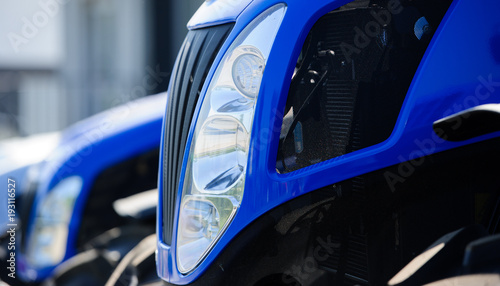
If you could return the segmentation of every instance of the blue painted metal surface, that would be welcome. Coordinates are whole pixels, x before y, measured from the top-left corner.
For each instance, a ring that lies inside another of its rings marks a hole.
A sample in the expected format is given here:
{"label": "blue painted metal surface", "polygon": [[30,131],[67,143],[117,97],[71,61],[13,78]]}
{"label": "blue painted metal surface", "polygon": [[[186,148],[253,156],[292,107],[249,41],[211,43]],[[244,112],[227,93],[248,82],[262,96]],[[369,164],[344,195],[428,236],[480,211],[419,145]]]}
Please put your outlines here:
{"label": "blue painted metal surface", "polygon": [[[157,259],[157,270],[161,278],[174,284],[184,285],[196,280],[208,267],[214,259],[239,232],[254,220],[271,209],[303,194],[337,182],[402,162],[416,165],[419,161],[414,159],[499,136],[498,132],[459,142],[449,142],[441,139],[432,131],[433,122],[451,114],[477,105],[500,102],[500,18],[496,17],[500,9],[500,2],[493,0],[478,1],[472,0],[455,0],[442,21],[422,60],[409,89],[395,127],[390,137],[382,143],[283,175],[278,174],[275,169],[279,135],[288,90],[296,61],[309,30],[322,15],[351,1],[341,0],[315,0],[309,1],[291,0],[283,1],[271,0],[263,1],[255,0],[236,18],[234,27],[218,55],[208,76],[192,122],[196,122],[198,112],[207,87],[215,69],[229,45],[248,23],[267,8],[278,3],[287,3],[287,11],[271,51],[264,75],[257,104],[250,146],[244,196],[240,208],[233,221],[204,261],[191,273],[183,275],[177,271],[175,255],[176,235],[173,236],[172,246],[164,244],[161,237],[162,231],[158,231],[159,237]],[[163,178],[160,170],[160,198],[163,192]],[[187,146],[191,145],[193,129],[192,124]],[[410,173],[400,172],[399,177],[403,180]],[[185,155],[182,173],[184,173],[187,157]],[[179,187],[177,209],[182,191]],[[162,225],[162,218],[159,214],[158,225]],[[158,214],[162,213],[161,202]],[[174,233],[178,226],[174,224]]]}
{"label": "blue painted metal surface", "polygon": [[[77,123],[63,132],[61,141],[53,153],[46,159],[41,168],[41,174],[38,180],[39,184],[30,217],[27,238],[32,230],[35,213],[41,202],[50,192],[55,185],[65,178],[77,175],[83,179],[83,185],[76,200],[72,216],[70,221],[64,261],[76,254],[76,242],[83,211],[90,191],[96,177],[105,169],[117,163],[158,147],[160,142],[160,133],[167,94],[163,93],[127,103],[94,116]],[[25,253],[18,253],[18,271],[23,280],[38,281],[49,277],[57,265],[44,268],[36,268],[27,261]]]}

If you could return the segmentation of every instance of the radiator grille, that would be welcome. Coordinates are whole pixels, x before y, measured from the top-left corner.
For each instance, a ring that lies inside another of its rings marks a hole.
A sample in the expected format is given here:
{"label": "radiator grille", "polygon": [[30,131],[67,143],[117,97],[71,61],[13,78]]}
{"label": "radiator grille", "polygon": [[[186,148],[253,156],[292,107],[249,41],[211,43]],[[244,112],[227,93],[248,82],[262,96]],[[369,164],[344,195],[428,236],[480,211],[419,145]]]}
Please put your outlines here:
{"label": "radiator grille", "polygon": [[176,196],[179,183],[180,172],[190,125],[197,102],[206,77],[217,53],[232,27],[232,23],[208,28],[189,31],[179,53],[173,70],[165,120],[163,170],[163,190],[164,242],[169,245],[171,244]]}
{"label": "radiator grille", "polygon": [[[381,11],[377,9],[354,9],[325,16],[319,26],[324,36],[321,38],[322,44],[335,52],[337,60],[336,65],[337,69],[335,73],[330,73],[328,80],[322,90],[323,96],[321,100],[324,107],[323,111],[327,120],[328,131],[333,144],[333,153],[329,156],[336,157],[380,142],[388,137],[394,125],[399,109],[390,109],[366,110],[362,113],[358,111],[368,101],[380,100],[386,103],[391,102],[389,106],[399,106],[402,102],[406,90],[402,89],[388,97],[384,96],[379,90],[378,84],[374,83],[375,73],[384,73],[389,65],[385,56],[390,53],[391,49],[387,47],[388,40],[392,38],[393,33],[390,26],[381,29],[380,33],[375,37],[370,39],[370,44],[364,49],[357,48],[353,41],[357,34],[355,27],[362,28],[373,20],[370,12]],[[359,129],[369,124],[371,129],[376,129],[377,137],[371,138],[363,133]],[[378,113],[387,113],[392,115],[390,120],[382,121]],[[352,51],[345,47],[346,43],[360,50]],[[409,83],[411,77],[403,80]],[[378,120],[379,124],[371,125]]]}

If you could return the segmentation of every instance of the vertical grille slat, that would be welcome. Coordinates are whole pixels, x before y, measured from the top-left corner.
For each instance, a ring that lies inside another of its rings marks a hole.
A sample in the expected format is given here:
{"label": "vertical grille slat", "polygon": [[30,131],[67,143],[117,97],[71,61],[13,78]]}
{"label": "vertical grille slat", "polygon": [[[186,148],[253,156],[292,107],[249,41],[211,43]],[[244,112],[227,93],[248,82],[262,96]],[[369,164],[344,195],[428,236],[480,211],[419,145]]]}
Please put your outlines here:
{"label": "vertical grille slat", "polygon": [[201,90],[213,62],[222,44],[231,30],[233,24],[228,24],[189,31],[178,56],[174,69],[167,106],[167,110],[165,120],[163,160],[163,242],[170,246],[172,241],[175,205],[179,183],[180,173],[190,125]]}
{"label": "vertical grille slat", "polygon": [[[191,39],[186,43],[187,51],[182,58],[182,67],[181,74],[179,77],[179,81],[176,81],[177,92],[175,94],[180,105],[175,109],[177,112],[176,117],[172,122],[174,126],[173,130],[176,132],[172,139],[172,147],[175,150],[169,155],[173,156],[171,161],[174,165],[176,162],[182,162],[183,151],[185,147],[183,143],[183,136],[180,134],[190,126],[185,126],[184,122],[192,120],[190,118],[186,118],[189,109],[193,109],[189,103],[190,96],[189,91],[191,87],[189,79],[194,69],[194,65],[199,54],[200,46],[205,40],[206,35],[206,31],[199,31],[199,33],[195,35],[191,34]],[[177,177],[181,167],[181,163],[172,166],[173,172],[169,172],[170,180],[174,181],[178,181]]]}

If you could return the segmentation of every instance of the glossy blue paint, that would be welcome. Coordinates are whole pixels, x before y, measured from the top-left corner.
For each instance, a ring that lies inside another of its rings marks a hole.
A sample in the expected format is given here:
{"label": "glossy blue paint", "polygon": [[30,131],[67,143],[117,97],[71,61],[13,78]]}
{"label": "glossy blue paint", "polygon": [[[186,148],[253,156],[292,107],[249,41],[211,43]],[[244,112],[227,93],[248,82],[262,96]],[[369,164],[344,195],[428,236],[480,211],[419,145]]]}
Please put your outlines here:
{"label": "glossy blue paint", "polygon": [[238,16],[253,0],[206,0],[195,13],[190,20],[187,25],[188,29],[194,29],[227,23],[235,21]]}
{"label": "glossy blue paint", "polygon": [[[461,142],[448,142],[441,139],[433,132],[432,123],[440,118],[476,105],[500,102],[500,70],[498,40],[500,36],[500,18],[496,17],[500,9],[500,2],[493,0],[478,1],[470,0],[455,0],[440,25],[415,75],[391,136],[382,143],[283,175],[278,174],[275,169],[279,132],[281,128],[283,113],[291,78],[296,61],[306,37],[313,24],[324,14],[350,1],[340,0],[327,1],[323,0],[304,1],[296,0],[279,1],[273,0],[261,1],[255,0],[237,18],[233,29],[217,57],[205,83],[200,99],[204,97],[209,82],[223,54],[234,39],[249,22],[268,7],[278,3],[287,3],[287,11],[275,41],[266,67],[256,108],[251,140],[244,197],[239,210],[234,219],[213,249],[197,268],[187,275],[182,275],[177,269],[175,256],[176,234],[173,238],[172,246],[165,245],[159,232],[157,267],[159,277],[174,284],[185,285],[197,279],[231,240],[250,223],[269,210],[303,194],[346,179],[406,161],[410,164],[419,164],[417,158],[500,136],[500,131]],[[191,145],[193,128],[192,124],[187,146]],[[196,122],[201,100],[192,122]],[[400,172],[399,177],[405,179],[408,173]],[[158,226],[162,225],[162,217],[158,215]],[[186,164],[187,156],[185,156],[182,175]],[[160,183],[164,179],[160,170]],[[182,194],[178,189],[178,200]],[[160,202],[159,214],[163,208]],[[392,185],[398,182],[387,181]],[[160,197],[163,191],[160,184]],[[174,224],[174,233],[178,228]]]}
{"label": "glossy blue paint", "polygon": [[[96,115],[80,122],[65,130],[60,143],[51,156],[44,161],[41,170],[41,174],[38,180],[39,184],[29,221],[28,238],[32,230],[35,213],[41,202],[50,192],[55,185],[65,178],[77,175],[83,179],[83,185],[77,198],[69,226],[69,230],[64,261],[76,254],[76,241],[83,212],[87,198],[96,177],[105,169],[117,163],[158,147],[160,142],[160,133],[165,104],[167,95],[164,93],[130,102]],[[56,265],[40,269],[33,266],[27,261],[25,253],[17,253],[18,261],[19,276],[28,281],[39,281],[50,276]]]}

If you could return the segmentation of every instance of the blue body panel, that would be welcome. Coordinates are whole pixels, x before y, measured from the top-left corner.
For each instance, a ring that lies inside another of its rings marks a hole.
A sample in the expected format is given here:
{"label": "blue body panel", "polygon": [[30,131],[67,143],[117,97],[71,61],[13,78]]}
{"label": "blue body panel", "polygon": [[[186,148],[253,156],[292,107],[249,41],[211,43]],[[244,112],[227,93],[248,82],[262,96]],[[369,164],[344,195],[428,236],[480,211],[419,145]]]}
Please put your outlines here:
{"label": "blue body panel", "polygon": [[[76,124],[65,131],[59,145],[49,158],[44,162],[39,179],[39,184],[30,217],[28,231],[28,238],[33,227],[33,223],[36,211],[43,199],[58,182],[67,177],[77,175],[83,179],[83,185],[76,200],[70,223],[64,261],[76,254],[76,242],[83,211],[90,191],[96,177],[104,170],[113,165],[158,147],[160,142],[160,133],[166,98],[166,93],[130,102],[91,117]],[[41,280],[49,277],[55,266],[41,269],[34,268],[26,259],[25,253],[18,253],[19,264],[18,262],[19,275],[25,280]]]}
{"label": "blue body panel", "polygon": [[[196,122],[201,102],[216,68],[229,45],[247,24],[264,10],[278,3],[287,3],[287,10],[269,57],[257,102],[250,146],[244,196],[240,207],[234,219],[213,249],[197,268],[187,275],[181,274],[177,269],[175,256],[176,235],[173,236],[172,247],[163,243],[162,231],[158,231],[159,237],[157,259],[157,270],[161,278],[174,284],[184,285],[196,280],[208,267],[214,259],[239,232],[257,218],[277,206],[306,193],[359,175],[407,161],[411,166],[419,163],[418,158],[499,136],[500,131],[461,142],[450,142],[440,139],[432,129],[433,122],[446,116],[474,106],[490,103],[500,103],[500,20],[498,16],[500,2],[496,0],[477,1],[473,0],[455,0],[442,21],[422,60],[409,89],[395,127],[390,137],[382,143],[283,175],[278,174],[275,169],[278,144],[284,109],[295,64],[306,37],[312,26],[322,15],[349,2],[345,0],[322,1],[318,0],[307,1],[293,0],[282,1],[272,0],[254,0],[236,20],[234,28],[217,56],[206,81],[192,122]],[[402,171],[396,174],[402,181],[411,174],[411,167],[408,172]],[[186,146],[190,146],[194,129],[192,125]],[[181,173],[181,187],[187,159],[186,154]],[[163,178],[160,170],[160,198],[163,192]],[[179,187],[177,198],[177,209],[182,191]],[[158,226],[162,225],[163,217],[158,215]],[[174,234],[178,231],[175,218]],[[161,202],[158,213],[162,214]]]}

